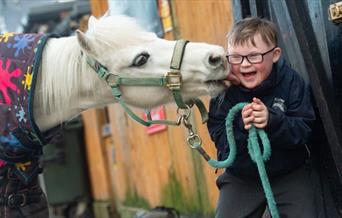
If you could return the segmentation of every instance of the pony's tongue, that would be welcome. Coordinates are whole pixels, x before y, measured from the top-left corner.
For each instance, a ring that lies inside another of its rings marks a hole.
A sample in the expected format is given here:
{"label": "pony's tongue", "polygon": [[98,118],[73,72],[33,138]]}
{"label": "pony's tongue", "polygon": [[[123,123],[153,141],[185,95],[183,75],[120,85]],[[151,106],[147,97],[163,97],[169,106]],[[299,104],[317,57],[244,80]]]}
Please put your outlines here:
{"label": "pony's tongue", "polygon": [[224,80],[223,82],[226,87],[229,87],[231,84],[232,83],[228,80]]}

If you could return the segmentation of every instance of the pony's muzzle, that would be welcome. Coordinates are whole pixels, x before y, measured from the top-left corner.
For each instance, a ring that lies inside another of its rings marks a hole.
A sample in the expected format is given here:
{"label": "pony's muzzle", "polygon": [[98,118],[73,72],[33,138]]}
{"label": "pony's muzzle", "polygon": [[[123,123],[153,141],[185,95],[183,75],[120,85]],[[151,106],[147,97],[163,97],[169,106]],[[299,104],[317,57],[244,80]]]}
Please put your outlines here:
{"label": "pony's muzzle", "polygon": [[220,55],[210,54],[208,57],[208,65],[213,68],[217,68],[223,66],[225,66],[224,61],[225,63],[225,59],[224,57]]}

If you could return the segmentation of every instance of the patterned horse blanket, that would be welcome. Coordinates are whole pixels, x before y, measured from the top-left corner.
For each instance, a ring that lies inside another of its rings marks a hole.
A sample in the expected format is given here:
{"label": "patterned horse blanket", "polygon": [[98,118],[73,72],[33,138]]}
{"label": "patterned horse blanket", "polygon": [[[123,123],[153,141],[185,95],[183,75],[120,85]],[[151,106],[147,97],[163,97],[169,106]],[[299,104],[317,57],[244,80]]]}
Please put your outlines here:
{"label": "patterned horse blanket", "polygon": [[38,162],[39,157],[42,153],[42,146],[45,142],[33,118],[33,101],[35,85],[42,55],[43,48],[50,35],[36,34],[22,34],[6,33],[0,36],[0,168],[9,165],[14,166],[17,170],[17,174],[25,180],[29,181],[32,176],[37,174],[38,169],[37,164],[31,164]]}

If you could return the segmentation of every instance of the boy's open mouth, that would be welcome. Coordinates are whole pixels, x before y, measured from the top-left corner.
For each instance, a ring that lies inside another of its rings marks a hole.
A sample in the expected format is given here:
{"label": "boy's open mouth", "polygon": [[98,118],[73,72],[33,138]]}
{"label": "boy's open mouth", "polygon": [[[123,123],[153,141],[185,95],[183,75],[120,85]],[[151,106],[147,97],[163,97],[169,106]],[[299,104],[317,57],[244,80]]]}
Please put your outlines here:
{"label": "boy's open mouth", "polygon": [[256,71],[252,71],[250,72],[241,72],[241,73],[243,77],[248,79],[249,78],[253,77],[256,73]]}

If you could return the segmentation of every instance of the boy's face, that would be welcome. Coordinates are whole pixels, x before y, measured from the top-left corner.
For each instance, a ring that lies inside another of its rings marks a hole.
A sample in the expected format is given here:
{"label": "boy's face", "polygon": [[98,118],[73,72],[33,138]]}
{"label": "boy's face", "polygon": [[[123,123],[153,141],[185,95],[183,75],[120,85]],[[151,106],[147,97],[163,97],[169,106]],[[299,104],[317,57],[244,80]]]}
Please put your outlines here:
{"label": "boy's face", "polygon": [[255,88],[259,85],[266,79],[267,79],[271,72],[272,71],[273,63],[277,62],[279,58],[282,50],[278,47],[274,48],[276,45],[268,45],[264,42],[259,34],[254,36],[255,47],[250,41],[242,45],[228,45],[228,55],[239,55],[244,56],[251,55],[250,61],[253,59],[254,54],[261,54],[267,52],[269,52],[263,56],[263,61],[259,63],[250,63],[245,56],[242,61],[242,63],[238,64],[231,64],[231,69],[233,74],[240,80],[240,84],[246,88],[251,89]]}

